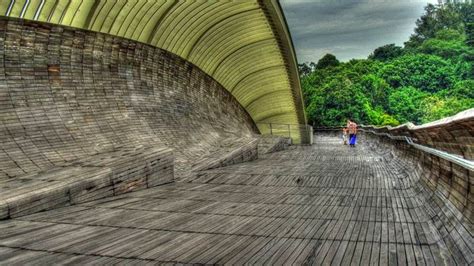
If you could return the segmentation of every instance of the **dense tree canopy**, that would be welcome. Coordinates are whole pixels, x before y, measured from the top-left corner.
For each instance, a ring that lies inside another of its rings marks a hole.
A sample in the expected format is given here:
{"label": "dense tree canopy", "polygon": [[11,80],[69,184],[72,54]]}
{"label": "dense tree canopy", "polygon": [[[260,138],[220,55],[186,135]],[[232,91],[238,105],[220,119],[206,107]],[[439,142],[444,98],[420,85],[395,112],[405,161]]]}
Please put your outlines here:
{"label": "dense tree canopy", "polygon": [[474,74],[473,67],[474,49],[472,39],[472,26],[474,10],[472,3],[437,6],[429,4],[425,9],[425,13],[417,22],[414,33],[402,48],[390,43],[377,49],[365,60],[352,60],[341,64],[334,55],[326,54],[318,63],[300,64],[301,80],[309,122],[316,126],[342,126],[349,117],[362,124],[387,125],[396,125],[407,122],[419,124],[435,120],[474,107]]}
{"label": "dense tree canopy", "polygon": [[369,59],[371,59],[383,61],[389,60],[399,56],[403,54],[403,48],[394,44],[389,44],[375,49],[373,53],[369,56]]}
{"label": "dense tree canopy", "polygon": [[319,60],[315,67],[315,69],[322,69],[339,65],[340,62],[338,61],[334,55],[330,54],[326,54],[324,57]]}

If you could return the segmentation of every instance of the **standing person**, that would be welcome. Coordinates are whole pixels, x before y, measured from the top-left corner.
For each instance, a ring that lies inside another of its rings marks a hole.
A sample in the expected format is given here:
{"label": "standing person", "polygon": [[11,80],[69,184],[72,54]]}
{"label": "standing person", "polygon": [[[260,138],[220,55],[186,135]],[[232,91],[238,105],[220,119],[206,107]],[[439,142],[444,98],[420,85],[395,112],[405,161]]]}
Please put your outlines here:
{"label": "standing person", "polygon": [[343,134],[342,136],[343,140],[343,144],[346,145],[347,145],[348,135],[348,131],[347,127],[344,127],[343,130]]}
{"label": "standing person", "polygon": [[357,124],[354,122],[350,120],[348,120],[349,141],[350,147],[355,147],[357,135]]}
{"label": "standing person", "polygon": [[347,121],[346,127],[348,134],[348,143],[350,146],[351,147],[353,146],[351,145],[350,145],[352,137],[352,135],[350,133],[350,129],[352,121],[349,118]]}

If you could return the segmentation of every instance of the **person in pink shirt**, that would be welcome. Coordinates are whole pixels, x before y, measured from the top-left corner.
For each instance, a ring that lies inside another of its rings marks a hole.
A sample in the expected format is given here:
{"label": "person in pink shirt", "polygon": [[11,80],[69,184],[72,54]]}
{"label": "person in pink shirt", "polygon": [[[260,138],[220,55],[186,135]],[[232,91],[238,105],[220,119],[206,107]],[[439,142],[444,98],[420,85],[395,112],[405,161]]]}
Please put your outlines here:
{"label": "person in pink shirt", "polygon": [[357,124],[354,122],[350,120],[349,119],[347,125],[349,136],[349,143],[350,147],[355,147],[357,136]]}

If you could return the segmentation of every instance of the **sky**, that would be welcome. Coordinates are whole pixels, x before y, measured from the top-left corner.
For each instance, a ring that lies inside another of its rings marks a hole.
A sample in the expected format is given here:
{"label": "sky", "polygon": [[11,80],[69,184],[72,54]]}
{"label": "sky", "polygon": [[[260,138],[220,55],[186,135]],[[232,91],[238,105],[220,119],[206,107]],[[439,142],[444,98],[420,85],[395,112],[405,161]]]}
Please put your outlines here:
{"label": "sky", "polygon": [[417,19],[421,16],[427,3],[437,3],[437,0],[280,0],[292,37],[299,63],[306,62],[316,62],[327,53],[333,54],[341,61],[347,61],[353,58],[359,59],[366,58],[375,48],[392,43],[402,46],[412,33]]}

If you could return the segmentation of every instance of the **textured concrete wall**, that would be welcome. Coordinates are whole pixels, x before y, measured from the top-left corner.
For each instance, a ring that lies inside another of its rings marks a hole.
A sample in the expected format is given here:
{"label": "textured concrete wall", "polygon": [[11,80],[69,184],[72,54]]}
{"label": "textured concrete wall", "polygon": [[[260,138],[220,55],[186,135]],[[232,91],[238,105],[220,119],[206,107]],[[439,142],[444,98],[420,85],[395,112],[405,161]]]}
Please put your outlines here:
{"label": "textured concrete wall", "polygon": [[143,44],[113,36],[45,24],[0,18],[0,110],[1,114],[0,135],[0,180],[36,172],[96,154],[114,150],[121,147],[163,146],[175,149],[176,163],[178,167],[218,149],[219,143],[252,138],[256,128],[250,117],[239,104],[221,85],[190,63],[166,51]]}

